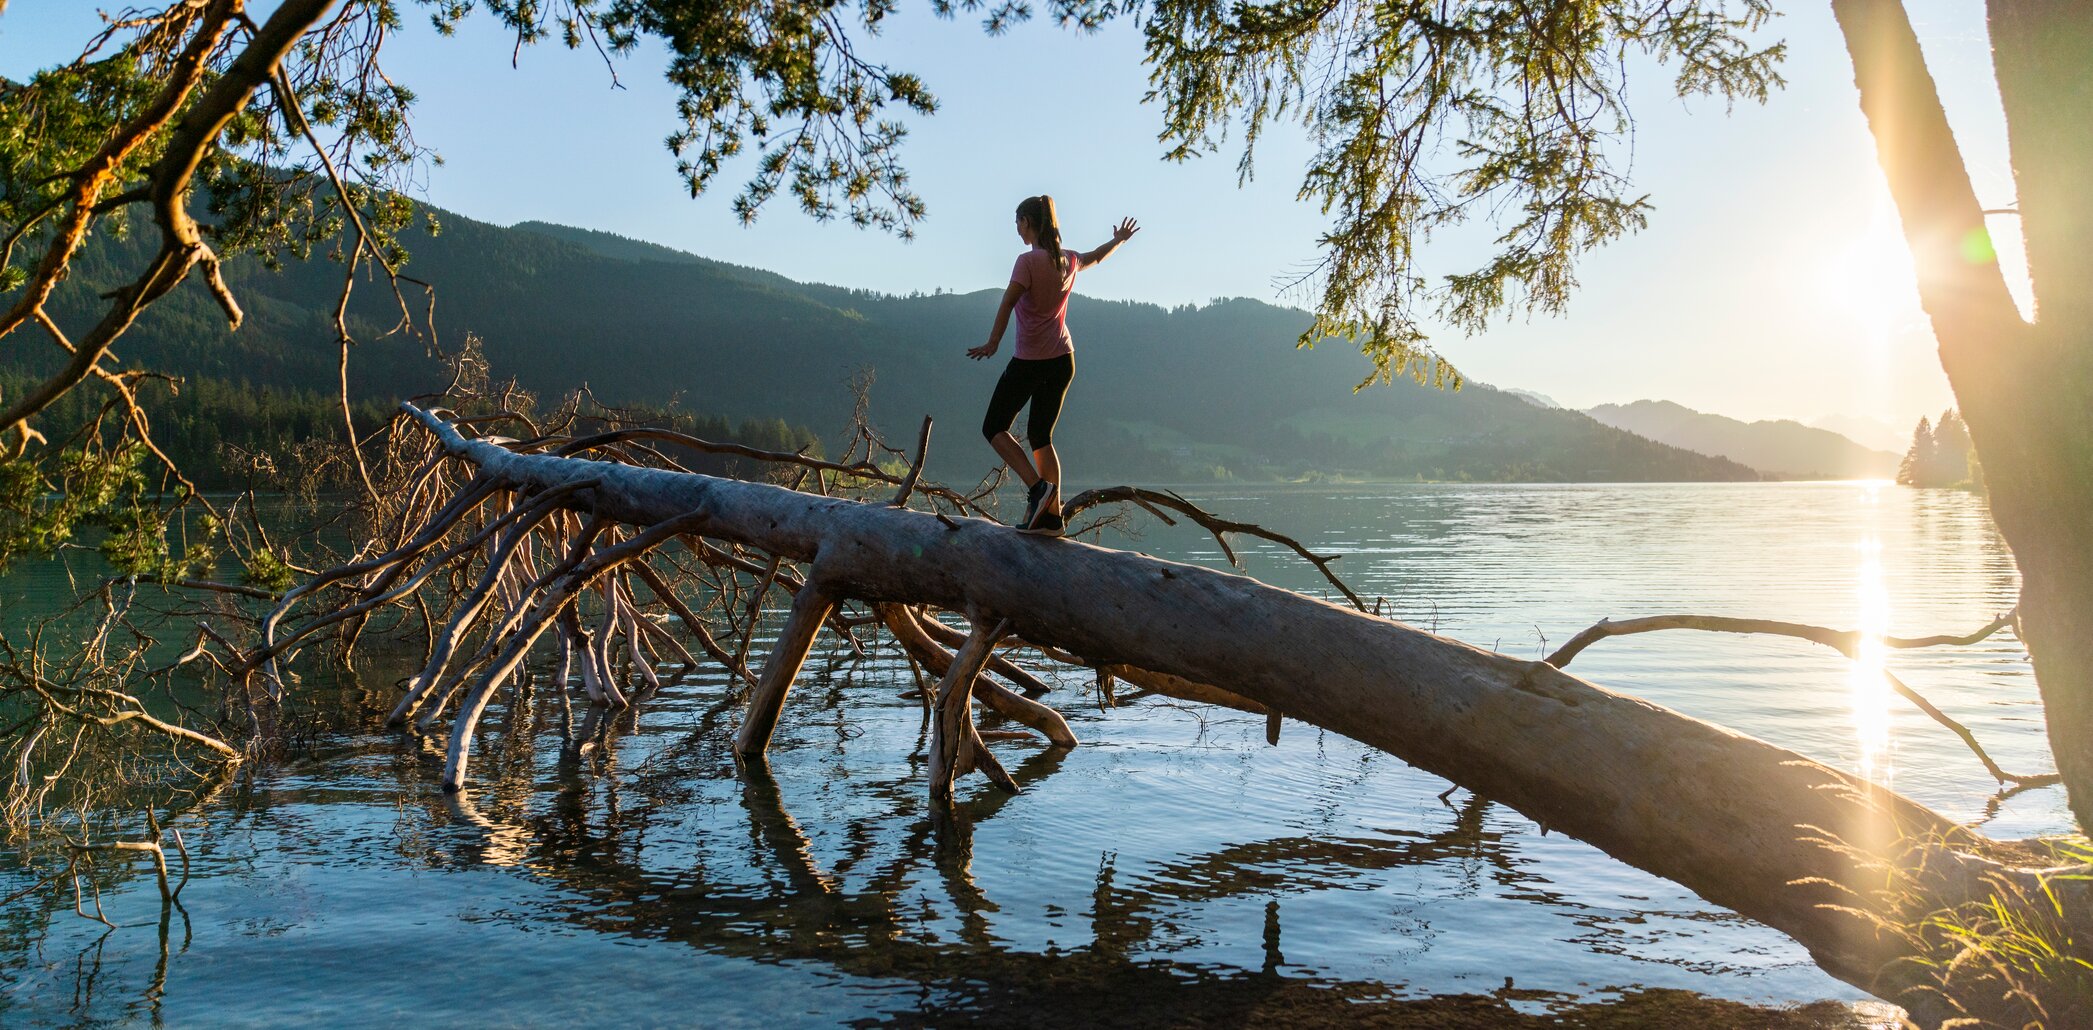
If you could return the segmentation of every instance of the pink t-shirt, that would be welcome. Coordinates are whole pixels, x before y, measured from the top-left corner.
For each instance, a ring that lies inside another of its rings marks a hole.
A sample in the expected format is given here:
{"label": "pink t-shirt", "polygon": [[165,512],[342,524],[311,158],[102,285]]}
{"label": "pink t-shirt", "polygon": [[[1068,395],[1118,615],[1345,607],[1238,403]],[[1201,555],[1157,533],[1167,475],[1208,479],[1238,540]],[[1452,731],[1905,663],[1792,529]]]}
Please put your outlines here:
{"label": "pink t-shirt", "polygon": [[1011,282],[1027,288],[1015,306],[1016,328],[1015,357],[1026,360],[1040,360],[1073,353],[1072,338],[1066,326],[1066,312],[1081,258],[1075,251],[1064,249],[1065,271],[1056,264],[1046,249],[1036,246],[1017,258],[1010,277]]}

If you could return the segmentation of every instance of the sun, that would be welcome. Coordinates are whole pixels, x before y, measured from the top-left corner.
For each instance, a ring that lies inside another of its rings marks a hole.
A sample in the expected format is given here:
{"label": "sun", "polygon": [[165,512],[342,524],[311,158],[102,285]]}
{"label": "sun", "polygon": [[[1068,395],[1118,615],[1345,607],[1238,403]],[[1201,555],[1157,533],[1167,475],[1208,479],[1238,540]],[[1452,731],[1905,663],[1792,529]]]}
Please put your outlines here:
{"label": "sun", "polygon": [[1913,260],[1894,210],[1887,198],[1880,198],[1872,205],[1867,220],[1845,246],[1832,249],[1821,272],[1820,286],[1830,307],[1864,330],[1872,343],[1884,341],[1895,327],[1909,321],[1919,311]]}

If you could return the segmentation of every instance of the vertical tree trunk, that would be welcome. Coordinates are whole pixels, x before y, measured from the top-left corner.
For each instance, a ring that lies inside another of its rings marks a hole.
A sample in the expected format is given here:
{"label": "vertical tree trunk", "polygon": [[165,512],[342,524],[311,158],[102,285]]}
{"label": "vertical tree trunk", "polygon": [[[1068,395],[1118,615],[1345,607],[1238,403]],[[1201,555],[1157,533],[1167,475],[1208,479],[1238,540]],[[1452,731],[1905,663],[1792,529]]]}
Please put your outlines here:
{"label": "vertical tree trunk", "polygon": [[2043,696],[2049,739],[2079,826],[2093,828],[2093,393],[2088,383],[2093,307],[2087,276],[2093,273],[2093,94],[2093,8],[2079,0],[1992,0],[1989,6],[1995,65],[2008,120],[2019,211],[2035,287],[2037,323],[2022,320],[1991,250],[1990,234],[1908,17],[1899,0],[1832,0],[1853,63],[1860,99],[1915,262],[1921,300],[1934,328],[1943,365],[1983,468],[1995,523],[2013,551],[2023,579],[2020,629]]}
{"label": "vertical tree trunk", "polygon": [[[2027,465],[2008,469],[2007,495],[1993,489],[1993,512],[2015,552],[2023,579],[2021,636],[2029,648],[2044,700],[2050,740],[2081,828],[2093,827],[2093,7],[2082,0],[1990,0],[1987,15],[2005,115],[2019,211],[2037,307],[2025,377],[1988,407],[2021,414],[2017,424],[1985,427],[2022,435],[2012,455]],[[1992,460],[1980,442],[1978,451],[1988,470]]]}
{"label": "vertical tree trunk", "polygon": [[2093,187],[2093,9],[2082,0],[1989,0],[1987,11],[1995,70],[2007,123],[2018,208],[2038,304],[2038,325],[2081,329],[2075,339],[2058,338],[2055,346],[2083,355],[2088,341],[2082,330],[2093,323]]}

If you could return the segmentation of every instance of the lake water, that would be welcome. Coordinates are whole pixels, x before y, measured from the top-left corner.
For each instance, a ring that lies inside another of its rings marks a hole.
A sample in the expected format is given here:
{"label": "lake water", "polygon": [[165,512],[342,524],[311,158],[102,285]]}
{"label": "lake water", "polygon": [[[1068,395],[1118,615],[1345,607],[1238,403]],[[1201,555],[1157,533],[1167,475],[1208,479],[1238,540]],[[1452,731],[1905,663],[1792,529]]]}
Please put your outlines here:
{"label": "lake water", "polygon": [[[248,770],[181,825],[196,863],[163,958],[152,879],[134,876],[104,897],[116,932],[34,899],[8,905],[0,938],[0,1021],[11,1026],[113,1022],[277,1026],[296,1022],[764,1026],[1239,1025],[1380,1012],[1402,1000],[1476,994],[1527,1013],[1665,988],[1774,1007],[1866,997],[1818,970],[1791,940],[1468,794],[1386,755],[1292,721],[1270,748],[1261,719],[1149,698],[1104,711],[1086,676],[1064,675],[1050,696],[1085,743],[1064,754],[1031,742],[995,742],[1025,793],[1005,799],[974,777],[949,816],[926,804],[923,725],[906,668],[886,649],[859,665],[810,663],[772,745],[769,778],[738,774],[727,745],[739,715],[718,705],[725,677],[704,669],[617,720],[611,743],[563,763],[557,708],[543,691],[487,718],[467,797],[447,800],[435,787],[442,745],[381,730],[401,669],[381,663],[342,683],[306,673],[329,728],[289,759]],[[1974,629],[2013,604],[2017,577],[1978,497],[1873,484],[1397,486],[1187,490],[1210,510],[1294,533],[1400,619],[1517,655],[1537,656],[1599,618],[1689,612],[1777,618],[1908,635]],[[1882,779],[1919,800],[2009,838],[2070,828],[2059,787],[1992,802],[1994,787],[1962,744],[1835,653],[1795,640],[1668,632],[1601,642],[1571,666],[1579,675]],[[1889,668],[1973,731],[2008,770],[2052,769],[2026,657],[2009,631],[1973,647],[1890,654]],[[1208,539],[1144,520],[1138,536],[1105,541],[1191,562],[1225,564]],[[1321,580],[1278,549],[1242,543],[1250,574],[1315,593]],[[55,562],[1,580],[9,605],[57,597],[65,583]],[[0,893],[24,883],[11,855],[0,858]]]}

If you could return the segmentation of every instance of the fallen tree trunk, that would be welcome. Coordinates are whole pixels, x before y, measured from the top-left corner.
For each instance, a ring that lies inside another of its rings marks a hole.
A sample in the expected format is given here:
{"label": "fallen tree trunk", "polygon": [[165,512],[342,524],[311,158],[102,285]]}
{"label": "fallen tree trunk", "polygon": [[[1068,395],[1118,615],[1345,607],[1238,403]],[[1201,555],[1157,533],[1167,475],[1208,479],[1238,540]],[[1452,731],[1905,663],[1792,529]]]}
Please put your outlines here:
{"label": "fallen tree trunk", "polygon": [[[1544,662],[1517,659],[1230,574],[1076,542],[1027,536],[985,519],[951,517],[754,483],[574,458],[522,453],[460,436],[449,424],[409,407],[451,456],[473,465],[478,478],[530,494],[576,487],[573,503],[600,519],[642,527],[675,524],[683,533],[741,544],[808,565],[802,599],[758,686],[736,750],[758,758],[823,615],[843,601],[931,606],[969,613],[976,623],[959,670],[970,678],[988,658],[987,625],[1105,669],[1127,666],[1170,684],[1189,684],[1361,740],[1500,803],[1793,936],[1832,974],[1923,1011],[1926,1001],[1900,995],[1925,979],[1911,963],[1928,945],[1898,926],[1929,911],[1998,896],[1998,883],[2038,884],[2038,874],[2003,860],[1997,844],[1908,799],[1784,749],[1582,681]],[[947,669],[940,717],[964,735],[964,690]],[[2086,884],[2050,883],[2067,898],[2071,924],[2084,923]]]}

